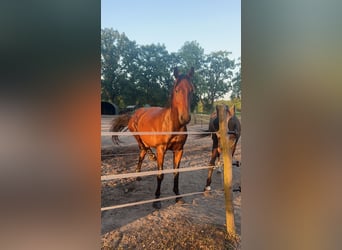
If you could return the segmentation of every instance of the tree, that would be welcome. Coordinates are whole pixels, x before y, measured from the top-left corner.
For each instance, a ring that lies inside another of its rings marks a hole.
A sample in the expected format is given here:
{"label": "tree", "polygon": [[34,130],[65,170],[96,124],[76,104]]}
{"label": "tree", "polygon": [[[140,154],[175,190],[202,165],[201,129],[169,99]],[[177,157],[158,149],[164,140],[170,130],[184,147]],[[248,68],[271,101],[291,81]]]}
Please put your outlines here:
{"label": "tree", "polygon": [[196,69],[200,69],[202,65],[204,58],[204,48],[200,47],[199,43],[195,41],[190,41],[192,42],[185,42],[184,44],[178,52],[178,56],[181,58],[181,62],[182,66],[181,70],[187,70],[193,67]]}
{"label": "tree", "polygon": [[208,55],[204,55],[204,50],[197,41],[185,42],[178,52],[169,54],[164,45],[156,44],[144,45],[138,46],[135,41],[130,41],[126,35],[115,30],[106,28],[101,30],[101,99],[104,101],[110,101],[122,108],[128,105],[133,104],[139,105],[148,104],[156,106],[163,106],[168,98],[173,86],[174,79],[172,74],[174,66],[178,66],[180,71],[186,73],[193,66],[195,70],[193,81],[195,89],[191,110],[194,110],[200,101],[205,111],[210,111],[213,109],[214,101],[226,95],[230,89],[234,98],[241,96],[241,84],[240,69],[233,77],[234,61],[229,59],[229,53],[225,51],[214,52]]}
{"label": "tree", "polygon": [[123,106],[123,102],[121,93],[124,88],[133,89],[133,84],[129,79],[136,70],[137,66],[136,60],[138,51],[135,41],[130,41],[123,32],[121,35],[119,32],[112,29],[103,29],[101,32],[101,99],[115,103],[117,103],[121,106]]}
{"label": "tree", "polygon": [[[230,88],[232,91],[231,95],[230,96],[231,99],[241,99],[241,62],[240,62],[236,64],[239,68],[238,67],[238,71],[235,72],[235,75],[232,80],[232,84],[231,84]],[[240,59],[241,58],[237,59],[240,60]]]}
{"label": "tree", "polygon": [[206,90],[203,87],[204,82],[202,72],[203,72],[202,68],[205,57],[204,53],[204,49],[200,46],[198,42],[194,41],[189,42],[185,42],[183,46],[179,50],[177,54],[179,58],[180,66],[180,71],[187,72],[192,66],[196,70],[193,78],[193,82],[195,86],[195,90],[192,103],[191,104],[191,110],[194,110],[201,98],[202,93]]}
{"label": "tree", "polygon": [[158,45],[153,44],[151,45],[147,45],[141,46],[139,50],[138,61],[138,66],[137,71],[135,75],[135,79],[136,89],[139,93],[139,102],[143,104],[151,104],[155,106],[163,106],[168,98],[169,91],[172,84],[172,71],[170,67],[170,56],[164,45],[156,44]]}
{"label": "tree", "polygon": [[203,66],[203,74],[204,78],[203,89],[201,92],[201,99],[207,111],[212,110],[215,100],[223,97],[228,93],[232,78],[235,65],[234,61],[229,59],[228,57],[230,53],[225,51],[220,51],[216,52],[213,52],[206,56]]}

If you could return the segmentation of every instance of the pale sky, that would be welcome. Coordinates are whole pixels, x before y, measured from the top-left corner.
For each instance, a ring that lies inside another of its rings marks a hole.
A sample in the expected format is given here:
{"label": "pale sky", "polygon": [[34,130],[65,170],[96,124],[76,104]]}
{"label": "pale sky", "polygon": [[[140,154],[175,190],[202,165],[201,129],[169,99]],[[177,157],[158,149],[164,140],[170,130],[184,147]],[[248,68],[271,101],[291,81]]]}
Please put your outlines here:
{"label": "pale sky", "polygon": [[224,50],[232,53],[229,59],[236,59],[241,56],[241,0],[134,0],[101,0],[101,28],[112,28],[122,33],[124,32],[129,39],[136,41],[138,45],[159,44],[164,44],[169,52],[177,52],[186,41],[197,41],[206,54],[215,51]]}

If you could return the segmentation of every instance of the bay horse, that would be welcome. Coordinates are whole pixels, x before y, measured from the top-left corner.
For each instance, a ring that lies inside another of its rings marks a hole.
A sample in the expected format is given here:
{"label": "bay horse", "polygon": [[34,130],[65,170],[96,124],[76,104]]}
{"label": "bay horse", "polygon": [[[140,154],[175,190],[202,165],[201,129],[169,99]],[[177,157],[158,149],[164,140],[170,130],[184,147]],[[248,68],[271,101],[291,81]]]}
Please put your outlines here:
{"label": "bay horse", "polygon": [[[207,131],[212,132],[212,142],[213,140],[211,158],[209,162],[209,166],[214,166],[208,169],[208,173],[205,190],[207,191],[211,190],[211,180],[216,160],[219,159],[220,156],[219,137],[217,133],[219,129],[219,117],[218,106],[216,106],[216,112],[212,112],[209,122],[209,127]],[[229,140],[229,144],[231,148],[231,153],[233,158],[236,148],[236,146],[240,137],[241,131],[241,124],[239,120],[235,114],[235,104],[230,108],[225,105],[225,111],[227,112],[228,134]],[[235,165],[239,165],[239,161],[232,164]]]}
{"label": "bay horse", "polygon": [[[140,152],[136,172],[140,172],[142,163],[147,152],[150,158],[157,161],[158,170],[163,170],[164,157],[167,150],[173,151],[173,168],[178,170],[183,153],[183,147],[187,139],[187,134],[172,134],[171,132],[186,132],[187,128],[186,126],[191,120],[190,108],[194,87],[192,80],[194,73],[193,66],[187,74],[179,74],[177,66],[173,73],[175,79],[171,95],[169,107],[153,107],[137,109],[133,115],[126,115],[120,116],[112,121],[112,125],[110,131],[114,132],[123,131],[128,125],[128,130],[132,132],[170,132],[170,134],[154,135],[156,134],[143,135],[135,134],[134,136],[138,144]],[[180,195],[179,188],[179,172],[174,172],[174,183],[173,190],[176,195]],[[154,195],[156,199],[160,197],[160,189],[164,174],[159,174],[157,177],[157,188]],[[157,209],[161,208],[161,201],[153,201],[153,207]],[[119,143],[118,136],[112,136],[113,143]],[[175,201],[180,203],[184,202],[181,197],[177,197]],[[152,153],[151,148],[156,148],[156,156]]]}

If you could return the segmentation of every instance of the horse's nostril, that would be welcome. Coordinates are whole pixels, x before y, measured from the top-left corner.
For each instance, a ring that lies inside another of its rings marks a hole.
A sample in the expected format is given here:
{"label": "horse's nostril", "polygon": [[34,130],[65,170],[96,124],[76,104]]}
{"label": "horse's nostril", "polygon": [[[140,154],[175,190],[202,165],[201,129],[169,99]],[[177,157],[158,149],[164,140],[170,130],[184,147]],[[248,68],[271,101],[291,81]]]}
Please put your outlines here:
{"label": "horse's nostril", "polygon": [[186,124],[190,122],[191,118],[191,116],[189,115],[185,116],[181,115],[180,117],[180,121],[182,124]]}

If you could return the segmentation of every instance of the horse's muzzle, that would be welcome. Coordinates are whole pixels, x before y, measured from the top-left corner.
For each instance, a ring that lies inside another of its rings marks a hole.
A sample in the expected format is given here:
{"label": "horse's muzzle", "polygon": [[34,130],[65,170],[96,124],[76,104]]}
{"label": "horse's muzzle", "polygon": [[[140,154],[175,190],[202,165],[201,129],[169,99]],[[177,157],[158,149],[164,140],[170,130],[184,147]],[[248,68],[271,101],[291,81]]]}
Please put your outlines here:
{"label": "horse's muzzle", "polygon": [[186,124],[190,122],[191,120],[191,115],[185,115],[187,116],[181,115],[180,118],[180,123],[182,124]]}

